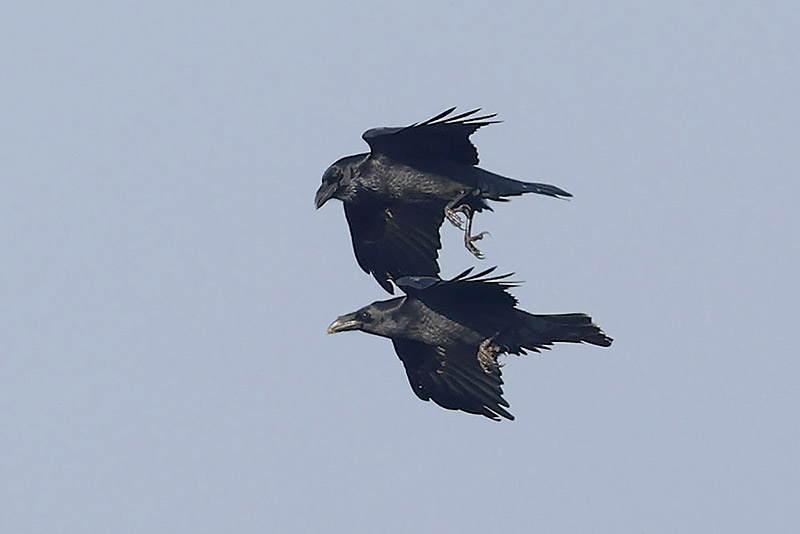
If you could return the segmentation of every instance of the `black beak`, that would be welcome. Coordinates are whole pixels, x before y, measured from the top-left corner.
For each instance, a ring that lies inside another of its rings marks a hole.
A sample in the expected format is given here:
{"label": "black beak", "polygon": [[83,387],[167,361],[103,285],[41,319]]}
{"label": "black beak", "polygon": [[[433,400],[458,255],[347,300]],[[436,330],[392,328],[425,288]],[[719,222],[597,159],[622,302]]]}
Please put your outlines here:
{"label": "black beak", "polygon": [[336,188],[336,184],[323,183],[317,192],[314,201],[317,210],[321,207],[332,197],[335,192]]}
{"label": "black beak", "polygon": [[361,325],[360,321],[355,319],[355,312],[350,314],[344,315],[336,319],[327,329],[327,333],[330,334],[353,330],[358,330]]}

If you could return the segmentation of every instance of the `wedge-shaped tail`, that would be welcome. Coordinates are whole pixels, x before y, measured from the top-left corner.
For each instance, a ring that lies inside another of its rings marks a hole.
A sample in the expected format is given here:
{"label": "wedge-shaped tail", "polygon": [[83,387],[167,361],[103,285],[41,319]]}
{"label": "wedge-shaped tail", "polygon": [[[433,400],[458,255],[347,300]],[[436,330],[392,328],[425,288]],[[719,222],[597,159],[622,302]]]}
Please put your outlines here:
{"label": "wedge-shaped tail", "polygon": [[554,185],[541,183],[526,182],[506,177],[486,170],[481,168],[476,167],[472,169],[476,179],[483,198],[499,201],[503,201],[504,197],[513,196],[518,196],[527,193],[534,193],[557,198],[568,198],[574,195]]}
{"label": "wedge-shaped tail", "polygon": [[508,352],[524,354],[526,349],[537,352],[541,349],[549,349],[552,344],[561,342],[576,343],[586,343],[608,348],[613,340],[605,334],[600,327],[594,324],[591,317],[582,313],[557,314],[553,315],[539,315],[531,314],[521,310],[516,310],[518,318],[518,326],[510,332],[499,337],[498,343],[508,348]]}

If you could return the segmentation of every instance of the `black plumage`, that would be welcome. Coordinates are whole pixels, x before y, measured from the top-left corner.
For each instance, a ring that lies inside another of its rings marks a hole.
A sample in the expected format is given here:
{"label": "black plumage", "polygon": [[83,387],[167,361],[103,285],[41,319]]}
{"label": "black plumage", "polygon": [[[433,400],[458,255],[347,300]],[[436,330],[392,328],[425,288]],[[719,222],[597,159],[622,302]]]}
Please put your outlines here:
{"label": "black plumage", "polygon": [[606,347],[613,341],[586,314],[535,315],[516,308],[517,300],[507,290],[517,284],[507,280],[510,275],[488,276],[494,268],[472,276],[470,269],[450,280],[421,276],[402,277],[395,282],[408,296],[373,303],[355,312],[339,317],[328,329],[329,333],[358,330],[391,339],[396,352],[403,363],[413,391],[422,400],[432,400],[444,408],[464,411],[497,420],[501,418],[514,419],[503,396],[501,370],[498,356],[503,353],[524,354],[528,351],[538,352],[558,342],[585,343]]}
{"label": "black plumage", "polygon": [[325,172],[314,203],[318,209],[332,197],[343,201],[356,259],[363,270],[372,275],[385,290],[393,294],[392,281],[405,276],[435,276],[439,274],[438,251],[441,247],[439,228],[445,218],[464,231],[464,244],[478,259],[483,257],[473,243],[485,234],[471,235],[473,213],[491,208],[486,200],[504,201],[511,196],[534,193],[555,197],[571,197],[569,193],[553,185],[524,182],[504,177],[480,168],[477,151],[468,138],[479,128],[499,121],[490,120],[496,115],[475,116],[479,109],[452,116],[454,107],[426,121],[405,127],[369,129],[362,136],[372,151],[343,158],[331,165]]}

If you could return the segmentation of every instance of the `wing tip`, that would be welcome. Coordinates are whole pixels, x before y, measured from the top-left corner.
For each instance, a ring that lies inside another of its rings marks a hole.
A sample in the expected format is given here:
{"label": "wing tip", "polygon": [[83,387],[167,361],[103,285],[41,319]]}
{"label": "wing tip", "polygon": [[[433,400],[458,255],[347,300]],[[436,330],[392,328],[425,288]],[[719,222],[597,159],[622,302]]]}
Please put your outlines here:
{"label": "wing tip", "polygon": [[409,128],[420,126],[425,126],[439,124],[462,124],[475,126],[479,127],[504,122],[501,120],[488,120],[496,117],[498,113],[494,113],[480,116],[472,116],[481,111],[482,108],[475,108],[470,110],[453,116],[448,116],[457,110],[457,106],[453,106],[425,121],[413,124],[408,127]]}

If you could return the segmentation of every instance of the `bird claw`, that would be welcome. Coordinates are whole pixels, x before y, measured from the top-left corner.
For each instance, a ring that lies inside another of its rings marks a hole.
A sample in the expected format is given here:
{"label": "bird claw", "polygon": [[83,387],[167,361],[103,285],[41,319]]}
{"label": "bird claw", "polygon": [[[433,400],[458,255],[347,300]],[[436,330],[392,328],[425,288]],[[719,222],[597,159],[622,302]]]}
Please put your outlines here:
{"label": "bird claw", "polygon": [[459,216],[459,214],[463,214],[466,220],[466,224],[468,225],[472,214],[472,208],[467,204],[462,204],[455,207],[449,205],[445,207],[444,212],[447,219],[456,227],[461,230],[465,229],[464,223]]}
{"label": "bird claw", "polygon": [[473,254],[477,259],[481,260],[485,259],[485,256],[480,251],[480,250],[471,243],[466,244],[466,246],[469,252]]}
{"label": "bird claw", "polygon": [[478,259],[484,259],[485,257],[480,251],[472,242],[482,239],[486,235],[490,235],[490,232],[484,231],[474,236],[465,235],[465,245],[469,252],[470,252]]}
{"label": "bird claw", "polygon": [[445,216],[450,223],[454,226],[461,230],[464,230],[464,224],[458,215],[458,211],[446,208],[444,212]]}

